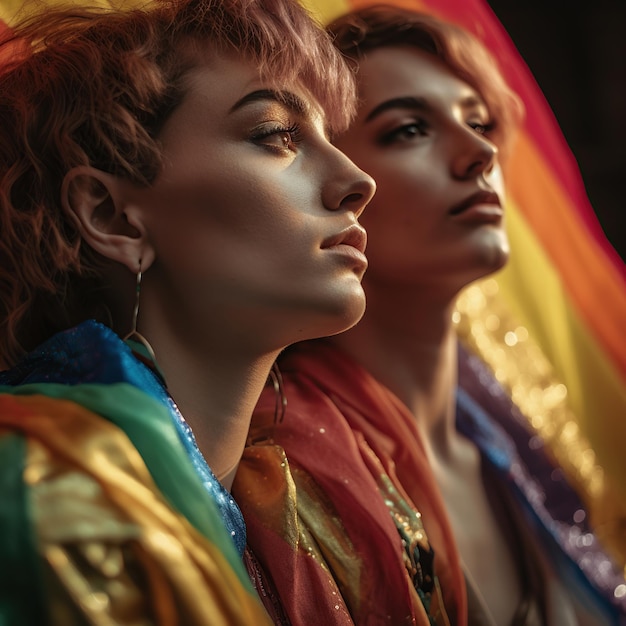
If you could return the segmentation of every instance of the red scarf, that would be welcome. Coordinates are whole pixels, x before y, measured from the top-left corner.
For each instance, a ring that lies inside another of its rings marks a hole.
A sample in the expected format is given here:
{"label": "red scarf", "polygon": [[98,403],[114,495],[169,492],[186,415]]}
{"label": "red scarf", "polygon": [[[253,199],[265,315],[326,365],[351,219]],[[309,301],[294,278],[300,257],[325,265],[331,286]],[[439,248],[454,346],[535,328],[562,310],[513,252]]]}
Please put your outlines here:
{"label": "red scarf", "polygon": [[391,510],[402,526],[404,510],[419,511],[423,515],[427,536],[420,545],[435,548],[435,570],[451,625],[465,624],[466,606],[465,587],[457,552],[449,522],[412,415],[397,398],[348,357],[328,343],[322,341],[303,343],[281,356],[280,365],[288,404],[283,422],[275,425],[275,390],[267,388],[258,405],[252,425],[250,439],[232,491],[243,512],[248,529],[248,544],[278,594],[282,609],[292,624],[394,624],[448,624],[444,611],[438,611],[438,593],[422,602],[407,572],[406,553],[386,499],[395,501]]}

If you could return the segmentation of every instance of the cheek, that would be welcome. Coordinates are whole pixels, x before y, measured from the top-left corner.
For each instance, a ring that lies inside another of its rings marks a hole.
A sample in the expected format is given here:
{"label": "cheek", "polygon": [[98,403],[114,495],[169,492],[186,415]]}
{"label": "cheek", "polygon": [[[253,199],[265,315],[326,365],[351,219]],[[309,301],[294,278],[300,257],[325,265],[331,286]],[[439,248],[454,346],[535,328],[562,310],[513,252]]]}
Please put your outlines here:
{"label": "cheek", "polygon": [[370,262],[370,269],[378,269],[394,263],[399,257],[404,256],[406,250],[414,249],[415,243],[419,236],[420,229],[411,213],[410,208],[391,205],[386,206],[378,205],[369,208],[363,215],[360,220],[368,234],[368,242],[366,254]]}
{"label": "cheek", "polygon": [[364,163],[363,169],[373,177],[377,184],[377,191],[374,198],[382,197],[407,200],[415,200],[423,195],[429,195],[431,189],[441,184],[436,172],[429,162],[425,163],[423,159],[416,160],[406,153],[399,153],[393,158],[381,159],[372,162],[370,168]]}
{"label": "cheek", "polygon": [[445,203],[442,199],[442,192],[432,179],[418,171],[414,172],[397,171],[382,173],[377,183],[377,191],[360,220],[367,229],[368,223],[377,228],[392,220],[400,231],[407,229],[415,233],[427,228],[429,224],[440,219],[442,212],[442,208]]}

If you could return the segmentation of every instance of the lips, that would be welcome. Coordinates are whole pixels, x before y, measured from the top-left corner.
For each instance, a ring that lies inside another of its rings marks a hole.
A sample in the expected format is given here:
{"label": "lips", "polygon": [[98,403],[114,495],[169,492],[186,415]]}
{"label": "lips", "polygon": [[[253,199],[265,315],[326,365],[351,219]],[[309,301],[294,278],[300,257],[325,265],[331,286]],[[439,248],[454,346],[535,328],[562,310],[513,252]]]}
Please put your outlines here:
{"label": "lips", "polygon": [[480,205],[489,205],[497,208],[501,210],[501,206],[499,198],[497,194],[491,191],[479,191],[469,196],[464,200],[451,208],[449,214],[453,216],[460,215],[471,209],[473,207]]}
{"label": "lips", "polygon": [[367,236],[366,232],[361,226],[354,224],[342,231],[324,240],[321,246],[322,249],[327,249],[343,245],[352,247],[362,253],[365,252],[367,241]]}

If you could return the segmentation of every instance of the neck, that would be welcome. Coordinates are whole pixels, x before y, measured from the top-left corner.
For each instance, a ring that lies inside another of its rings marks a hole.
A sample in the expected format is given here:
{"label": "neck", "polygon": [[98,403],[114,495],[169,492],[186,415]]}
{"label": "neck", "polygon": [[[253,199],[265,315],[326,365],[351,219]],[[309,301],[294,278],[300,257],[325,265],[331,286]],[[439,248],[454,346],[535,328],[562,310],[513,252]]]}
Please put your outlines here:
{"label": "neck", "polygon": [[333,338],[333,342],[362,364],[375,378],[387,386],[410,410],[427,443],[438,456],[445,457],[449,451],[455,436],[455,392],[457,377],[457,356],[456,335],[452,322],[455,297],[445,297],[413,288],[407,290],[370,284],[365,286],[368,300],[366,315],[354,328]]}
{"label": "neck", "polygon": [[216,476],[227,489],[231,487],[246,441],[253,411],[268,377],[272,365],[279,351],[254,354],[238,349],[236,341],[221,337],[213,342],[204,340],[201,344],[183,341],[178,335],[149,333],[146,329],[146,335],[150,336],[159,366],[163,372],[169,392],[192,430],[199,448]]}

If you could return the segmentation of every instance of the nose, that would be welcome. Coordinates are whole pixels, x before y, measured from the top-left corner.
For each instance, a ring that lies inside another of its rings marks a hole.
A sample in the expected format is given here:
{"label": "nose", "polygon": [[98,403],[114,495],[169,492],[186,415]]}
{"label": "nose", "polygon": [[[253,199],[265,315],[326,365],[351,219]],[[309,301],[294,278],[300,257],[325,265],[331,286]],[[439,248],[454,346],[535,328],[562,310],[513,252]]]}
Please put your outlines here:
{"label": "nose", "polygon": [[498,158],[498,147],[486,137],[478,133],[470,127],[467,127],[462,129],[462,133],[456,136],[454,140],[456,146],[455,155],[452,162],[452,171],[454,176],[459,179],[465,179],[472,178],[487,173],[492,169]]}
{"label": "nose", "polygon": [[335,153],[335,158],[329,165],[327,182],[324,187],[322,200],[325,208],[332,211],[344,210],[353,212],[358,218],[374,195],[377,186],[373,178],[355,165],[345,154],[333,146],[332,149]]}

